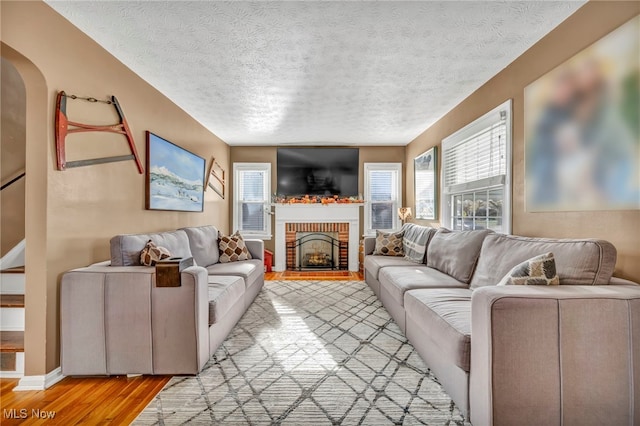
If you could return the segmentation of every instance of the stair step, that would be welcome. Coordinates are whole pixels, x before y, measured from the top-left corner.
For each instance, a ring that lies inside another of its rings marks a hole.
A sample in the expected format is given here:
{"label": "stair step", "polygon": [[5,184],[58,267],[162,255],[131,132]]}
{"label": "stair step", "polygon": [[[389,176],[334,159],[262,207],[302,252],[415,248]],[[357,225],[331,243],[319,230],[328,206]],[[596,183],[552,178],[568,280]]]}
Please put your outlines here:
{"label": "stair step", "polygon": [[0,352],[24,352],[24,331],[2,331],[0,334]]}
{"label": "stair step", "polygon": [[21,295],[25,293],[25,273],[13,273],[0,273],[0,294],[10,294],[14,295],[16,294]]}
{"label": "stair step", "polygon": [[0,371],[15,371],[17,366],[17,354],[14,352],[0,352]]}
{"label": "stair step", "polygon": [[0,297],[0,308],[20,308],[25,306],[24,295],[1,294]]}
{"label": "stair step", "polygon": [[25,268],[24,266],[21,266],[12,268],[5,269],[0,271],[0,273],[5,274],[24,274],[25,272]]}

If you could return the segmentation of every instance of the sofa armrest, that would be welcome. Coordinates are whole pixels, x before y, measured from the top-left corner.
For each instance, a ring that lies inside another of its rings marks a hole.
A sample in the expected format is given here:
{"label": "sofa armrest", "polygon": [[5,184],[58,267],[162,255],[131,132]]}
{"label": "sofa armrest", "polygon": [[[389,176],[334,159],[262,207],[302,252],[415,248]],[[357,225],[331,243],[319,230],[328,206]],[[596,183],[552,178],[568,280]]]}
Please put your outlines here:
{"label": "sofa armrest", "polygon": [[201,370],[209,358],[209,350],[208,317],[209,310],[208,301],[208,275],[205,267],[193,266],[184,269],[181,273],[181,287],[154,287],[152,291],[152,321],[154,374],[196,374]]}
{"label": "sofa armrest", "polygon": [[244,239],[247,248],[251,254],[253,259],[257,259],[264,260],[264,241],[259,239]]}
{"label": "sofa armrest", "polygon": [[610,280],[609,284],[612,285],[639,285],[638,283],[625,279],[617,277],[612,277]]}
{"label": "sofa armrest", "polygon": [[364,240],[364,248],[363,246],[364,251],[364,255],[372,255],[375,249],[375,237],[365,237]]}
{"label": "sofa armrest", "polygon": [[[64,375],[159,374],[162,359],[176,356],[172,364],[183,369],[166,373],[173,374],[196,373],[208,358],[208,286],[206,269],[199,267],[189,267],[181,273],[181,287],[155,287],[155,268],[142,266],[115,267],[96,265],[70,271],[64,274],[61,281],[60,319],[61,323],[61,364]],[[180,347],[180,355],[175,356],[175,347]],[[190,340],[188,345],[184,341],[187,336]],[[201,353],[201,348],[205,348],[206,354]]]}
{"label": "sofa armrest", "polygon": [[607,285],[602,286],[493,286],[476,289],[472,294],[471,326],[470,419],[474,425],[544,424],[549,425],[574,424],[637,424],[640,420],[640,410],[637,404],[640,392],[640,286]]}
{"label": "sofa armrest", "polygon": [[91,266],[84,268],[80,268],[63,274],[61,281],[60,318],[61,324],[61,366],[64,375],[100,375],[137,373],[150,375],[153,371],[150,319],[151,321],[151,291],[154,280],[154,267],[125,267]]}

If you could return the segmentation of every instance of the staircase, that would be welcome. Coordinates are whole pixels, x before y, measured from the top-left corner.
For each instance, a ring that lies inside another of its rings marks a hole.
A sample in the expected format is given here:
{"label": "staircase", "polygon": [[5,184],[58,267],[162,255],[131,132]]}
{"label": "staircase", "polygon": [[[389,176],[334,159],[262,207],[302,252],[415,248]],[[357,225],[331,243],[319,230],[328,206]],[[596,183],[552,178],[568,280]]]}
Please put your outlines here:
{"label": "staircase", "polygon": [[24,376],[24,341],[25,319],[25,302],[24,298],[25,288],[25,266],[15,266],[16,262],[24,264],[24,239],[17,247],[0,260],[0,267],[6,268],[0,271],[0,378],[19,378]]}

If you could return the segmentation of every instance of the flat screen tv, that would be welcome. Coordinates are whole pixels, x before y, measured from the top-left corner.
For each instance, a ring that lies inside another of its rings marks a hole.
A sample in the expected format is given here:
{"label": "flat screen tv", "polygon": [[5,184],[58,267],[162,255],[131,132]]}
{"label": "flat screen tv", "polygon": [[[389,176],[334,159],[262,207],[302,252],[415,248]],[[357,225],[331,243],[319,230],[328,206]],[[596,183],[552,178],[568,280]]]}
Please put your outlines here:
{"label": "flat screen tv", "polygon": [[277,155],[277,196],[294,196],[311,195],[330,196],[337,195],[343,197],[358,196],[359,150],[355,148],[278,148]]}

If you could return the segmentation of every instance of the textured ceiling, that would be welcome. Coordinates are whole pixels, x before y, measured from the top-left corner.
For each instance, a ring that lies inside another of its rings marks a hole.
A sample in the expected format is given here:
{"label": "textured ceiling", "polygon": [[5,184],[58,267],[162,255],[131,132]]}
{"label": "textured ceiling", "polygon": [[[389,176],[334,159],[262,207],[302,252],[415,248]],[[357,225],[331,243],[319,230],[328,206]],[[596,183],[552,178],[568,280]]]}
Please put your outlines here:
{"label": "textured ceiling", "polygon": [[209,129],[231,145],[280,144],[346,145],[407,144],[526,50],[581,6],[582,2],[154,2],[47,1],[49,5]]}

